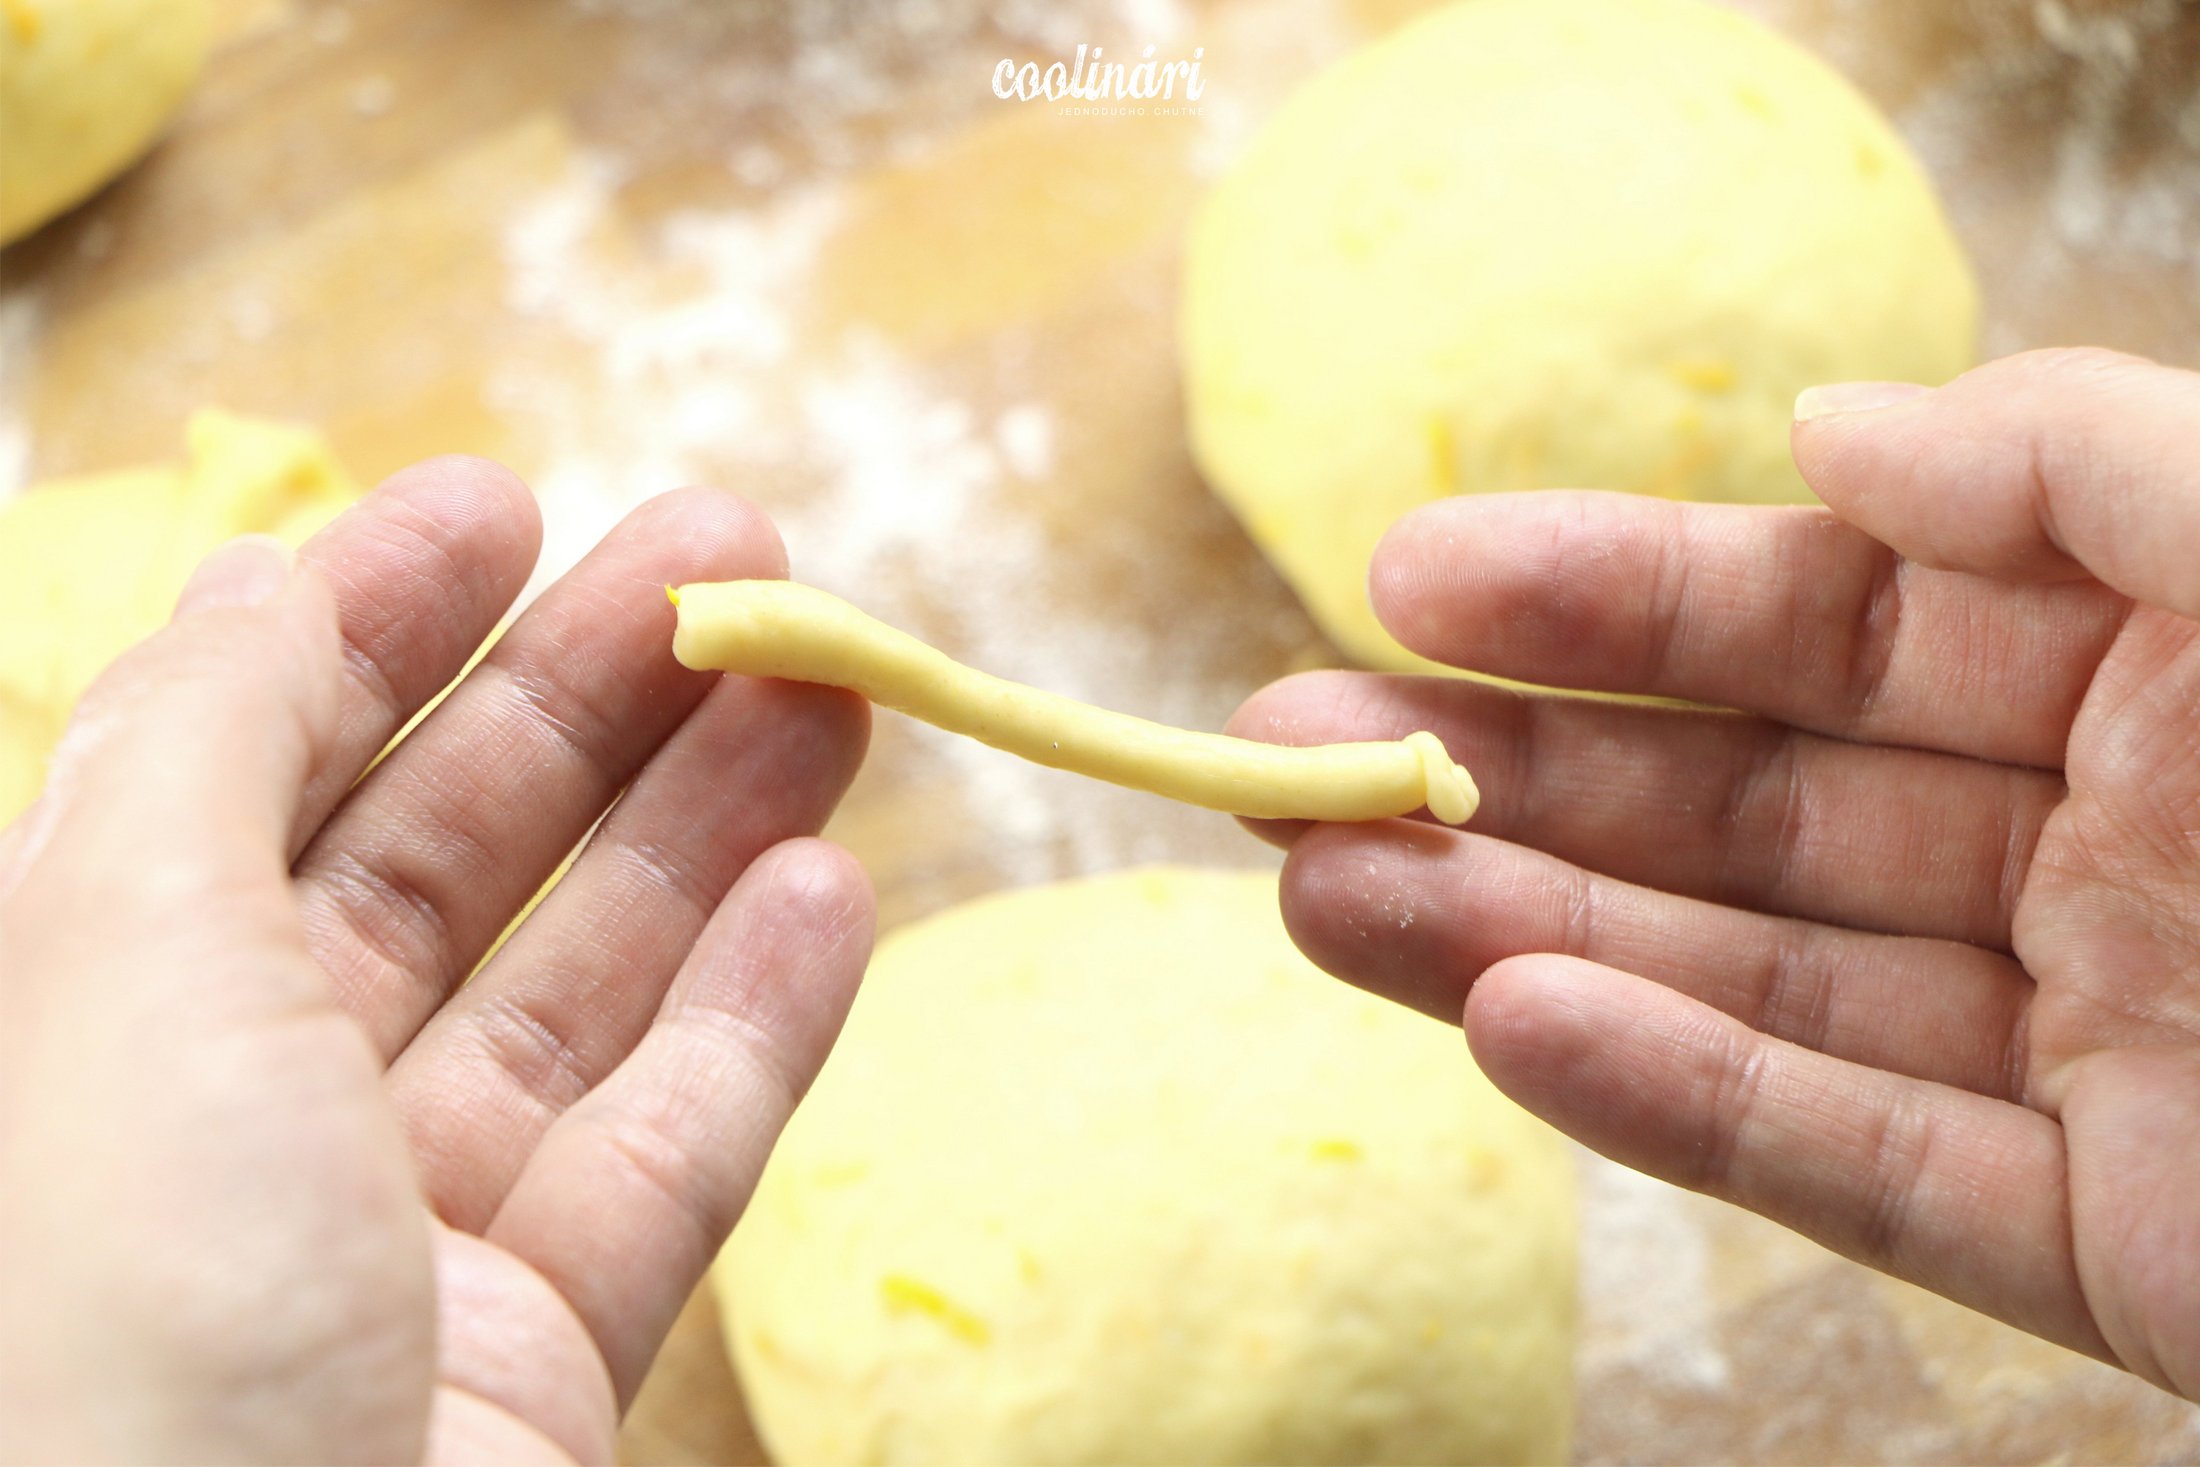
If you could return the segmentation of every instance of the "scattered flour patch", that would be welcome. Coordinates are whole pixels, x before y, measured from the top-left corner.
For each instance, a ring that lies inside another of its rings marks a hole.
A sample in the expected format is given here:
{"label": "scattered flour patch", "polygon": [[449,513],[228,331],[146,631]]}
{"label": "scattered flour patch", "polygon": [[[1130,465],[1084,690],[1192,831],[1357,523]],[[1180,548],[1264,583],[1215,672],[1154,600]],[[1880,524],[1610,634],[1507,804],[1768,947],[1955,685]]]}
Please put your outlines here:
{"label": "scattered flour patch", "polygon": [[1054,421],[1047,409],[1036,404],[1020,404],[1004,411],[994,423],[994,442],[1010,473],[1029,481],[1041,481],[1051,473],[1054,461]]}
{"label": "scattered flour patch", "polygon": [[38,332],[40,313],[38,297],[20,288],[0,297],[0,504],[10,500],[27,487],[34,445],[23,405],[32,368],[33,344]]}
{"label": "scattered flour patch", "polygon": [[1727,1386],[1733,1370],[1718,1341],[1711,1288],[1712,1248],[1700,1224],[1686,1209],[1687,1193],[1584,1151],[1578,1152],[1582,1190],[1580,1258],[1584,1320],[1583,1374],[1627,1365],[1690,1389],[1717,1390]]}
{"label": "scattered flour patch", "polygon": [[830,190],[802,190],[764,208],[674,214],[644,243],[631,238],[614,209],[624,172],[606,155],[578,157],[567,179],[516,214],[503,235],[507,304],[584,350],[591,369],[583,375],[522,360],[508,363],[484,386],[489,406],[531,428],[544,443],[534,482],[546,516],[545,550],[531,592],[571,566],[627,510],[654,493],[711,477],[710,466],[731,444],[767,457],[788,451],[787,430],[771,409],[792,343],[792,321],[810,260],[838,210]]}

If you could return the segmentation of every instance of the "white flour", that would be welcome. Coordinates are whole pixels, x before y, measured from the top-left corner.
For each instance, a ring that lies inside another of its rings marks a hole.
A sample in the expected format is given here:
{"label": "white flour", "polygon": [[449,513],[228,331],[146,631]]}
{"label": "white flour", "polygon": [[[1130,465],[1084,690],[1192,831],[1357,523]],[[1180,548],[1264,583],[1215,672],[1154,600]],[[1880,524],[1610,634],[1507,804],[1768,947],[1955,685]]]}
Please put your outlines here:
{"label": "white flour", "polygon": [[12,498],[27,485],[31,462],[32,440],[24,414],[24,402],[29,390],[33,348],[39,325],[39,297],[35,291],[16,289],[0,295],[0,504]]}

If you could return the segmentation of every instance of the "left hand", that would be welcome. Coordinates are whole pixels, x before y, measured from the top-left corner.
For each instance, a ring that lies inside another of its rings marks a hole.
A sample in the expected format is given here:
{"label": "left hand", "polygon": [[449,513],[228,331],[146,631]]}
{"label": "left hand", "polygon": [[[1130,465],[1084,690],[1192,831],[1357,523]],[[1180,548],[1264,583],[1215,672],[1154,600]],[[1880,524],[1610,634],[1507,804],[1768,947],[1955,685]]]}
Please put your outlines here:
{"label": "left hand", "polygon": [[[867,739],[866,707],[840,691],[694,674],[673,663],[665,582],[786,574],[777,534],[737,497],[690,490],[646,504],[523,615],[437,709],[370,773],[370,763],[491,633],[529,575],[541,533],[532,497],[495,465],[446,459],[404,471],[307,545],[295,564],[272,542],[238,542],[201,568],[170,627],[119,661],[84,699],[39,802],[0,838],[0,1090],[0,1460],[610,1461],[616,1425],[668,1327],[741,1210],[771,1142],[835,1036],[870,950],[871,894],[850,856],[812,838],[851,779]],[[484,967],[500,933],[583,839],[571,871]]]}

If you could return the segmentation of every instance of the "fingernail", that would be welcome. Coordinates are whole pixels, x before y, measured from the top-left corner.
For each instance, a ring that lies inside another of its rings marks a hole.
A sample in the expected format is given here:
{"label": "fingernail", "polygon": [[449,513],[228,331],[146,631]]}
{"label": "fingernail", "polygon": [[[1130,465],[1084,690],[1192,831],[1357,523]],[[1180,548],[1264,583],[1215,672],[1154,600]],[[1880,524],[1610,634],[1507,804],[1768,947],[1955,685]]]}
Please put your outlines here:
{"label": "fingernail", "polygon": [[1794,421],[1801,422],[1838,414],[1864,413],[1910,401],[1933,390],[1921,384],[1884,381],[1858,381],[1808,387],[1797,396],[1793,411]]}
{"label": "fingernail", "polygon": [[177,616],[221,608],[243,608],[261,605],[281,591],[291,575],[294,557],[289,547],[270,535],[254,534],[235,538],[212,552],[197,568],[178,600]]}

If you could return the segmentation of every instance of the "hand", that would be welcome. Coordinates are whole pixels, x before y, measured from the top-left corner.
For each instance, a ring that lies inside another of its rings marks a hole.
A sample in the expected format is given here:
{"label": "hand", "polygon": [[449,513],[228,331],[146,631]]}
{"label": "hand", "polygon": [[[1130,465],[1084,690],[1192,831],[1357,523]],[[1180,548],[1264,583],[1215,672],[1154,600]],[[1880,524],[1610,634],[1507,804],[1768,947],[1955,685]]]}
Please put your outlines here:
{"label": "hand", "polygon": [[2190,1396],[2200,1396],[2200,377],[2103,352],[2044,352],[1990,364],[1935,392],[1862,383],[1804,396],[1792,448],[1827,510],[1689,505],[1603,494],[1549,493],[1444,501],[1394,528],[1372,566],[1373,604],[1405,646],[1446,663],[1541,684],[1685,699],[1743,713],[1543,695],[1459,680],[1327,673],[1285,680],[1251,699],[1233,729],[1289,743],[1390,736],[1433,727],[1480,780],[1487,799],[1469,834],[1408,822],[1269,832],[1291,846],[1281,900],[1293,937],[1333,973],[1464,1024],[1483,1070],[1525,1107],[1617,1161],[1759,1211],[1839,1251]]}
{"label": "hand", "polygon": [[[495,466],[447,459],[404,471],[290,559],[269,542],[238,541],[200,569],[171,626],[120,660],[84,699],[39,802],[0,840],[0,1238],[0,1456],[23,1460],[609,1461],[617,1420],[673,1318],[741,1210],[768,1147],[834,1037],[870,949],[871,894],[849,856],[812,839],[852,776],[867,738],[865,706],[839,691],[687,673],[672,661],[665,582],[785,574],[780,543],[762,515],[731,495],[689,490],[645,505],[523,615],[445,701],[370,774],[369,763],[490,634],[527,579],[541,533],[530,495]],[[584,837],[571,871],[476,975],[502,931]]]}

